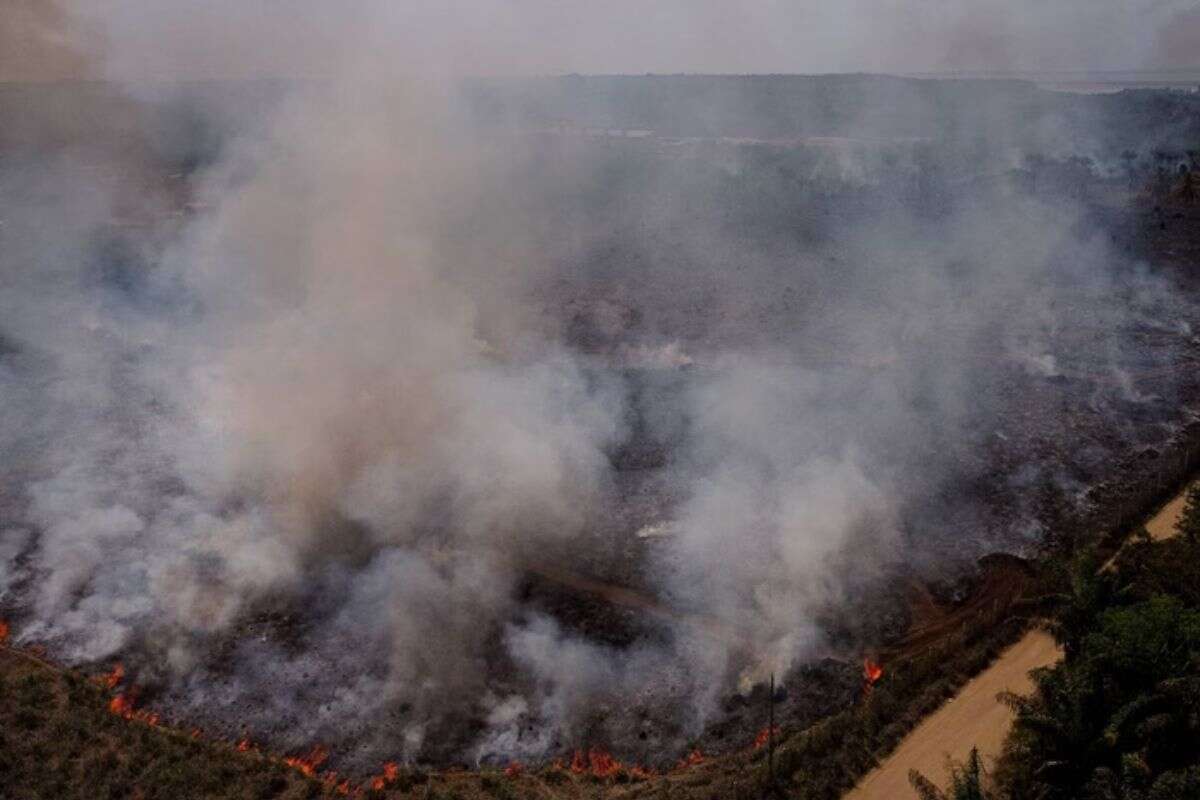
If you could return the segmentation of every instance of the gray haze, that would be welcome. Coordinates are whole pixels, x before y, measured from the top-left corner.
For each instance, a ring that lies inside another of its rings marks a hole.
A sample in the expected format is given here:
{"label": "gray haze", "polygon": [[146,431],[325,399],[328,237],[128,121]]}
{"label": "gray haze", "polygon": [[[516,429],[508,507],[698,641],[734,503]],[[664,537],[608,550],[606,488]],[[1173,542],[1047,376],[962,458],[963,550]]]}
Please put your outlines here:
{"label": "gray haze", "polygon": [[[902,204],[850,224],[804,219],[808,238],[760,237],[689,210],[703,176],[695,161],[662,159],[623,172],[607,153],[479,118],[459,90],[462,76],[542,72],[925,70],[1176,66],[1188,51],[1179,28],[1164,51],[1162,33],[1186,15],[1187,4],[1079,2],[948,8],[943,3],[790,5],[463,3],[443,4],[71,3],[55,31],[90,73],[116,82],[128,99],[164,103],[177,91],[162,79],[315,75],[248,113],[215,114],[223,146],[166,189],[154,177],[156,153],[127,146],[22,154],[1,164],[0,446],[7,455],[0,526],[0,601],[16,611],[19,641],[46,643],[57,657],[88,666],[124,658],[172,711],[249,729],[283,747],[352,741],[364,762],[387,757],[545,757],[590,737],[620,742],[645,718],[664,753],[697,735],[718,712],[720,696],[838,649],[819,621],[909,558],[916,567],[1031,545],[1042,531],[1031,516],[994,525],[982,513],[922,550],[913,508],[979,462],[1007,401],[991,389],[1012,374],[1054,375],[1065,356],[1117,375],[1127,345],[1105,332],[1080,345],[1059,335],[1083,324],[1108,332],[1151,318],[1173,332],[1196,322],[1193,309],[1084,228],[1077,204],[997,193],[941,211],[936,224]],[[585,636],[521,599],[526,568],[558,561],[586,571],[591,555],[637,547],[639,584],[678,612],[624,645]],[[910,140],[888,156],[836,142],[806,167],[810,185],[867,186],[879,170],[917,175],[922,151]],[[614,466],[614,453],[637,435],[667,445],[672,456],[642,485]],[[1097,387],[1097,402],[1140,401],[1128,379]],[[1024,119],[978,120],[980,137],[1023,130]],[[753,166],[730,156],[712,171],[730,182]],[[997,147],[984,167],[1013,168],[1022,153]],[[113,218],[125,223],[114,255],[100,236]],[[601,193],[615,179],[638,191]]]}
{"label": "gray haze", "polygon": [[341,72],[344,53],[384,46],[390,59],[413,65],[447,64],[467,73],[820,72],[921,72],[935,70],[1116,70],[1196,67],[1200,17],[1188,0],[1060,0],[1052,3],[925,0],[909,3],[862,0],[842,2],[670,0],[651,4],[620,0],[610,3],[473,0],[389,4],[366,0],[343,3],[260,1],[132,3],[103,0],[6,0],[0,19],[0,80],[111,76],[140,80],[330,76]]}

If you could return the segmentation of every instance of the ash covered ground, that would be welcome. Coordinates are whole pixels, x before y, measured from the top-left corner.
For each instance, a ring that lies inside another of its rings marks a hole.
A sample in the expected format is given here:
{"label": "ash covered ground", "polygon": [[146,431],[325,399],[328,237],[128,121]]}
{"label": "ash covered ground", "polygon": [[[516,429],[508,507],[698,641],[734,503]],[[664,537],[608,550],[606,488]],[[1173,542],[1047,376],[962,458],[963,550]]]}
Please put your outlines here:
{"label": "ash covered ground", "polygon": [[[346,118],[315,126],[304,112],[322,87],[213,84],[134,99],[102,86],[6,87],[1,101],[21,111],[3,139],[0,357],[5,461],[0,493],[0,605],[22,643],[42,643],[56,658],[99,670],[121,660],[147,702],[170,719],[290,752],[325,743],[341,769],[368,769],[389,758],[441,764],[546,759],[597,745],[633,762],[671,763],[698,743],[708,753],[748,746],[762,725],[767,676],[779,676],[779,720],[798,727],[855,701],[862,654],[900,638],[911,620],[896,587],[912,580],[952,584],[990,552],[1033,555],[1064,520],[1112,513],[1101,489],[1143,479],[1142,465],[1183,435],[1200,410],[1199,207],[1191,198],[1189,143],[1200,140],[1195,95],[1144,91],[1078,98],[1019,83],[856,78],[588,78],[467,84],[447,117],[434,122],[338,99]],[[69,93],[71,105],[98,109],[89,123],[54,114]]]}

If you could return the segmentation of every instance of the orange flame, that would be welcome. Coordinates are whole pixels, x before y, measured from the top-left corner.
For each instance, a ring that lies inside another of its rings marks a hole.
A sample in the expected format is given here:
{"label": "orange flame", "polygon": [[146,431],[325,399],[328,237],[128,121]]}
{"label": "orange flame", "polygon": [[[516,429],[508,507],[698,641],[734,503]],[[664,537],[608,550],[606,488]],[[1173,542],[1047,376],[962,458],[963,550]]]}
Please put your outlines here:
{"label": "orange flame", "polygon": [[651,768],[647,768],[640,765],[635,765],[629,769],[630,776],[636,780],[646,780],[656,777],[657,774],[655,770]]}
{"label": "orange flame", "polygon": [[236,746],[237,752],[249,752],[253,747],[251,740],[247,737],[243,737],[237,742]]}
{"label": "orange flame", "polygon": [[677,768],[682,769],[699,765],[705,762],[705,757],[699,749],[695,749],[677,763]]}
{"label": "orange flame", "polygon": [[133,703],[125,694],[118,694],[112,698],[109,704],[109,711],[120,716],[125,716],[133,712]]}
{"label": "orange flame", "polygon": [[870,657],[865,657],[863,664],[864,688],[864,693],[868,694],[872,691],[873,687],[882,677],[884,673],[883,667],[879,664],[873,661]]}
{"label": "orange flame", "polygon": [[592,775],[602,778],[606,778],[614,775],[622,770],[622,766],[620,762],[605,751],[593,749],[589,754],[590,767]]}
{"label": "orange flame", "polygon": [[[614,776],[624,770],[623,764],[606,751],[600,748],[593,748],[586,752],[577,749],[573,756],[570,769],[574,774],[589,775],[602,779]],[[556,762],[556,767],[562,762]]]}
{"label": "orange flame", "polygon": [[332,791],[344,796],[348,796],[351,791],[351,785],[348,779],[338,782],[338,773],[335,771],[328,771],[322,778],[322,783],[324,784],[326,791]]}
{"label": "orange flame", "polygon": [[757,735],[753,744],[753,749],[759,749],[767,745],[770,741],[772,737],[778,738],[780,734],[780,730],[779,726],[767,727],[761,730]]}
{"label": "orange flame", "polygon": [[508,765],[504,771],[505,776],[511,778],[519,777],[524,771],[524,765],[520,762],[513,762]]}
{"label": "orange flame", "polygon": [[370,784],[372,790],[381,791],[389,785],[397,780],[399,776],[399,768],[397,764],[393,762],[388,762],[383,765],[383,770],[381,774],[373,778]]}
{"label": "orange flame", "polygon": [[286,757],[282,759],[283,763],[296,769],[308,777],[315,777],[318,767],[328,759],[329,753],[328,749],[319,744],[306,754],[298,756]]}
{"label": "orange flame", "polygon": [[655,771],[639,764],[626,767],[615,758],[598,748],[592,748],[585,757],[582,750],[576,750],[569,766],[564,763],[562,758],[555,758],[550,765],[550,769],[557,770],[570,770],[577,775],[592,775],[596,777],[606,777],[619,774],[623,769],[630,777],[642,782],[659,774]]}
{"label": "orange flame", "polygon": [[4,645],[8,640],[10,633],[10,625],[5,621],[0,619],[0,645]]}
{"label": "orange flame", "polygon": [[157,726],[159,722],[159,714],[136,709],[134,699],[131,694],[122,693],[113,697],[108,706],[110,712],[127,720],[141,722],[151,726]]}
{"label": "orange flame", "polygon": [[124,678],[124,669],[122,663],[116,663],[111,671],[97,679],[101,685],[108,689],[115,689]]}

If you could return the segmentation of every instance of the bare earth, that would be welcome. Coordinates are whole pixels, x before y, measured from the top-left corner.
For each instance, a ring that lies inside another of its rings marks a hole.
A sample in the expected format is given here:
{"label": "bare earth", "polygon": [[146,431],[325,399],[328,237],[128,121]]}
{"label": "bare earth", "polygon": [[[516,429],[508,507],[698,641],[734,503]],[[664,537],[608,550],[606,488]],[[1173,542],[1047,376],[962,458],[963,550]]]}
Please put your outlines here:
{"label": "bare earth", "polygon": [[[949,758],[959,762],[966,759],[972,747],[977,747],[986,767],[998,756],[1014,713],[995,698],[1005,690],[1023,694],[1032,690],[1032,683],[1028,676],[1030,669],[1053,665],[1061,656],[1061,651],[1050,636],[1041,630],[1032,630],[1000,655],[990,667],[966,684],[958,694],[917,726],[891,755],[845,796],[843,800],[907,800],[918,797],[908,781],[909,770],[916,769],[941,787],[949,782]],[[1172,536],[1185,503],[1186,490],[1168,502],[1145,526],[1155,541]]]}
{"label": "bare earth", "polygon": [[1003,740],[1012,721],[1013,712],[996,700],[996,694],[1006,690],[1024,694],[1032,690],[1029,670],[1055,663],[1062,653],[1048,633],[1034,629],[1001,654],[989,668],[972,680],[953,698],[922,722],[880,766],[870,773],[846,796],[846,800],[900,800],[917,797],[908,780],[909,770],[916,769],[939,785],[945,785],[949,778],[947,757],[960,761],[967,757],[972,746],[977,747],[987,766],[999,753]]}
{"label": "bare earth", "polygon": [[1168,538],[1175,534],[1175,527],[1182,513],[1186,500],[1187,488],[1181,492],[1160,510],[1145,526],[1154,540],[1160,540]]}

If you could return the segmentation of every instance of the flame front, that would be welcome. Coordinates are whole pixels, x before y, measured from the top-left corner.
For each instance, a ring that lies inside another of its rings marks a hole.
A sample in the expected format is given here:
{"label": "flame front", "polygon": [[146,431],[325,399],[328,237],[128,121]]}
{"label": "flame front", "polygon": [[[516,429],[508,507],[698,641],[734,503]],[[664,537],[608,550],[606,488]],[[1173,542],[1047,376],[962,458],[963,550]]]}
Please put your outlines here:
{"label": "flame front", "polygon": [[[628,767],[602,748],[592,748],[587,751],[575,750],[569,768],[572,773],[604,779],[624,774],[634,779],[641,780],[647,779],[656,775],[655,771],[637,764]],[[569,769],[561,760],[555,760],[551,766],[557,769]],[[519,775],[523,767],[517,763],[518,768],[515,774]]]}
{"label": "flame front", "polygon": [[397,780],[399,776],[399,766],[394,762],[388,762],[383,765],[381,774],[373,778],[370,783],[371,788],[376,791],[381,791],[389,785]]}
{"label": "flame front", "polygon": [[133,695],[129,693],[120,693],[113,697],[108,706],[110,712],[127,720],[141,722],[151,726],[158,726],[160,716],[156,713],[137,709]]}
{"label": "flame front", "polygon": [[864,694],[869,694],[872,690],[874,685],[882,678],[884,671],[881,665],[873,661],[870,657],[866,657],[863,662]]}
{"label": "flame front", "polygon": [[753,744],[753,749],[759,749],[768,744],[773,737],[778,739],[780,732],[779,725],[772,727],[767,727],[761,730],[757,735]]}
{"label": "flame front", "polygon": [[124,678],[124,669],[122,663],[116,663],[110,672],[102,676],[98,679],[102,686],[111,690],[116,688]]}
{"label": "flame front", "polygon": [[309,753],[299,756],[283,757],[283,763],[296,769],[308,777],[315,777],[317,770],[329,757],[328,749],[318,744]]}

